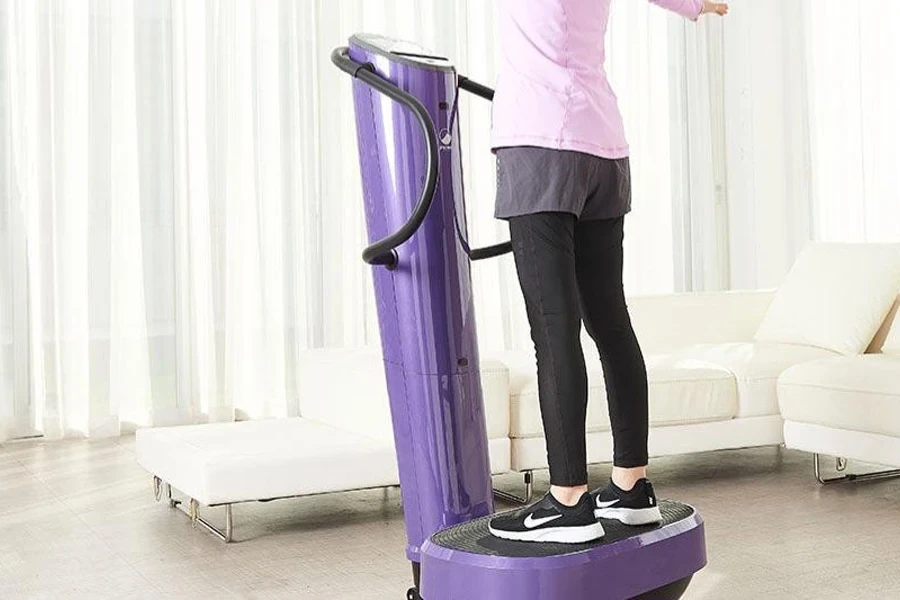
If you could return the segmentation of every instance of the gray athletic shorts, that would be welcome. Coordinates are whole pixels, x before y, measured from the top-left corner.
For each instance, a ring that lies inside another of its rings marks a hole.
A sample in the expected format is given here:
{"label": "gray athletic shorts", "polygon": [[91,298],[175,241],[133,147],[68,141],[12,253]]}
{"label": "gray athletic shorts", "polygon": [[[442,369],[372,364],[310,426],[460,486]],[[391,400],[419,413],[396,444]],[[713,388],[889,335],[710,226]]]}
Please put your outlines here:
{"label": "gray athletic shorts", "polygon": [[619,218],[631,210],[631,187],[629,158],[611,160],[575,151],[523,146],[502,148],[496,150],[497,168],[497,191],[495,217],[501,219],[542,212],[568,212],[583,220]]}

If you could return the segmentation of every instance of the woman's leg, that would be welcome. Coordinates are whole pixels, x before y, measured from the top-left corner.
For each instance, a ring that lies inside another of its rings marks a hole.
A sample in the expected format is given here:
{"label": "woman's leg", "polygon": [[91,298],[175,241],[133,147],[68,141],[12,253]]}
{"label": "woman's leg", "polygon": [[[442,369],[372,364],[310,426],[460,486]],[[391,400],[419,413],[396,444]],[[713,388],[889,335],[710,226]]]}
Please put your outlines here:
{"label": "woman's leg", "polygon": [[603,367],[614,445],[613,482],[622,490],[630,490],[637,481],[645,477],[648,460],[647,440],[648,436],[648,386],[645,362],[631,323],[625,299],[623,284],[623,231],[624,217],[614,219],[578,221],[575,231],[575,252],[576,274],[583,320],[587,331],[597,345]]}
{"label": "woman's leg", "polygon": [[581,317],[576,280],[575,255],[576,217],[570,213],[546,212],[514,217],[509,220],[511,238],[519,282],[523,292],[536,354],[540,405],[546,440],[553,497],[563,504],[574,505],[587,489],[585,425],[587,405],[587,378],[580,338]]}

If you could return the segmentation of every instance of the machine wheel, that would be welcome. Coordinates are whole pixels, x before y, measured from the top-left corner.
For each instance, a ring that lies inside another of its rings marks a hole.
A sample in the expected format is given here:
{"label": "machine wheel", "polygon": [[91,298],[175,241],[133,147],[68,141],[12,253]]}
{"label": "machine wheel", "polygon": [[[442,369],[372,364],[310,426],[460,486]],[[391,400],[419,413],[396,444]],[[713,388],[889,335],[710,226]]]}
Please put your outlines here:
{"label": "machine wheel", "polygon": [[407,593],[407,597],[406,595],[407,600],[422,600],[421,596],[420,596],[418,591],[417,588],[410,588]]}

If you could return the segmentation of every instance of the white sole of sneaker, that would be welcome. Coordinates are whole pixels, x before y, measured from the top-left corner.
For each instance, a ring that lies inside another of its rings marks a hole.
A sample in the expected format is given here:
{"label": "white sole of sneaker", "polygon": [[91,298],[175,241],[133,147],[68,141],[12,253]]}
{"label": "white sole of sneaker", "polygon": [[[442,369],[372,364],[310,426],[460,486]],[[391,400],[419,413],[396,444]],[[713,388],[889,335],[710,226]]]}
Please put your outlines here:
{"label": "white sole of sneaker", "polygon": [[617,520],[627,525],[636,526],[655,524],[662,521],[661,513],[658,507],[651,507],[642,509],[613,508],[595,509],[595,517],[599,519],[612,519]]}
{"label": "white sole of sneaker", "polygon": [[605,534],[602,524],[598,522],[594,524],[577,527],[568,527],[546,528],[528,531],[515,532],[500,530],[489,527],[490,533],[496,537],[514,541],[568,543],[574,544],[590,542],[602,538]]}

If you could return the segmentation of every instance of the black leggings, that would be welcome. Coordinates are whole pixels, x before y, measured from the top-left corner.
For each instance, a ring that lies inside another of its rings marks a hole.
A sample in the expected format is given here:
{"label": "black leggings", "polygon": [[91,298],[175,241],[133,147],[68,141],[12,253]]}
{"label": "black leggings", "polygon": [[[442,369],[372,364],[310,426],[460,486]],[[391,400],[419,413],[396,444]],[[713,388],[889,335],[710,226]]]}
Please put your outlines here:
{"label": "black leggings", "polygon": [[581,321],[596,344],[602,363],[614,444],[614,465],[625,469],[647,465],[648,407],[647,373],[642,353],[632,327],[623,292],[623,218],[579,221],[572,213],[544,212],[509,218],[509,225],[518,277],[523,292],[536,353],[540,405],[546,440],[551,484],[561,486],[577,486],[587,484],[586,450],[587,376],[580,338]]}

